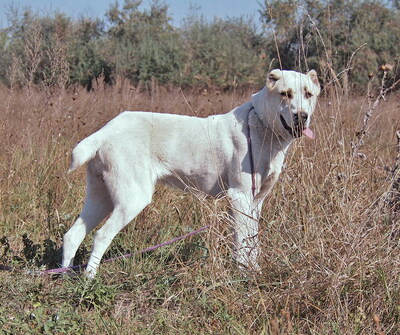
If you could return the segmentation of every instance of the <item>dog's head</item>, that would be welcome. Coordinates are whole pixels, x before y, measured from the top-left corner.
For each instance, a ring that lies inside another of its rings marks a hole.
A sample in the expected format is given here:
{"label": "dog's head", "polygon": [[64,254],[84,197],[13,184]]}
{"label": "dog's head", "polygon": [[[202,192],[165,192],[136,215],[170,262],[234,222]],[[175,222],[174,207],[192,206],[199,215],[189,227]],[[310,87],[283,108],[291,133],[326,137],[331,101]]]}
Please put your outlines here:
{"label": "dog's head", "polygon": [[296,138],[304,134],[311,138],[315,137],[309,127],[311,116],[315,108],[317,97],[320,92],[320,86],[318,80],[316,71],[312,70],[306,74],[302,74],[294,71],[284,71],[277,69],[272,71],[268,74],[266,85],[261,95],[255,95],[253,98],[253,103],[258,114],[263,113],[259,116],[265,124],[272,128],[274,132],[285,138]]}

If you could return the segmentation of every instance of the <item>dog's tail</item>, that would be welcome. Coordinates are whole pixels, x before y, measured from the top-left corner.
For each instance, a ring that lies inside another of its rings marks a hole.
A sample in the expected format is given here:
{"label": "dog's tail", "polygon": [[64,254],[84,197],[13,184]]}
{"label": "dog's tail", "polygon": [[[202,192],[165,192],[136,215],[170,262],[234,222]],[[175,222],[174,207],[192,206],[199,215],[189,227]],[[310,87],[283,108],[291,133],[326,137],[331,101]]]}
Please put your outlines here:
{"label": "dog's tail", "polygon": [[102,143],[97,133],[95,133],[90,136],[84,139],[76,145],[72,152],[71,159],[71,163],[67,173],[71,173],[82,166],[86,163],[90,161],[96,154]]}

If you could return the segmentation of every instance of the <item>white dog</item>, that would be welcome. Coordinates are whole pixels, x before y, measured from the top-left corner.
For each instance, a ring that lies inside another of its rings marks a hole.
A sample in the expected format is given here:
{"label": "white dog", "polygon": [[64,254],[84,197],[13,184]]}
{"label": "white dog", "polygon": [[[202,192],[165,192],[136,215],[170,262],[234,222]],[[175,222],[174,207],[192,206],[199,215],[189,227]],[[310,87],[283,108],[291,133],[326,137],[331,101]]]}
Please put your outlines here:
{"label": "white dog", "polygon": [[253,95],[252,100],[225,114],[202,118],[145,112],[125,112],[116,117],[99,130],[80,142],[73,151],[69,173],[88,162],[86,198],[82,212],[73,226],[64,236],[63,257],[62,267],[72,267],[75,253],[86,235],[111,213],[108,219],[95,235],[93,248],[86,272],[88,278],[95,275],[102,256],[117,233],[140,213],[151,202],[156,183],[161,182],[189,191],[215,196],[227,196],[230,202],[234,233],[234,257],[241,266],[258,269],[258,222],[263,201],[277,180],[282,168],[286,152],[293,139],[304,135],[313,138],[313,133],[308,127],[320,90],[316,72],[312,70],[305,75],[292,71],[273,70],[268,75],[266,85],[261,91]]}

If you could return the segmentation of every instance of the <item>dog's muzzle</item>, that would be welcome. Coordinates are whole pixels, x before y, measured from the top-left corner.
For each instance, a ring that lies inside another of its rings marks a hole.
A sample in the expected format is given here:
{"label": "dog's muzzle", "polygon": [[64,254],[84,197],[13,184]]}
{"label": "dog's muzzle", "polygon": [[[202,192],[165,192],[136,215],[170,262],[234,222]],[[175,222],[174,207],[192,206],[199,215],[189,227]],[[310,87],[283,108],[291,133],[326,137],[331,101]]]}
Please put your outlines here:
{"label": "dog's muzzle", "polygon": [[284,128],[289,132],[292,136],[297,138],[301,136],[303,132],[306,127],[306,123],[308,119],[308,114],[304,112],[300,112],[292,115],[292,127],[288,125],[288,124],[282,115],[280,115],[280,119]]}

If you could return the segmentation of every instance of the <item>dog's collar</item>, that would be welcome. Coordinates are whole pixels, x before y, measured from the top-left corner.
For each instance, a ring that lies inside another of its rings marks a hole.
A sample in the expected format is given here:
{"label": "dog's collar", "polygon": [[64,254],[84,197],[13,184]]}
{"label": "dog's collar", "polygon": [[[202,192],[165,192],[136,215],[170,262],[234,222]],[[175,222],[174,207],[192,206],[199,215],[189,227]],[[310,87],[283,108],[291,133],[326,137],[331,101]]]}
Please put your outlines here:
{"label": "dog's collar", "polygon": [[[263,128],[263,132],[267,134],[267,128],[272,135],[280,142],[278,143],[284,143],[286,140],[284,136],[278,131],[275,128],[275,127],[268,124],[267,123],[258,113],[256,108],[255,108],[253,104],[249,110],[249,117],[252,110],[254,113],[255,118],[252,118],[252,124],[254,125],[255,122],[259,123]],[[290,141],[295,137],[291,136]],[[256,119],[257,121],[254,120]]]}
{"label": "dog's collar", "polygon": [[247,124],[247,137],[248,149],[250,164],[251,173],[252,185],[252,192],[253,198],[255,197],[256,187],[256,183],[254,163],[253,152],[252,148],[251,135],[250,118],[250,114],[253,110],[255,113],[255,109],[252,105],[248,113]]}

